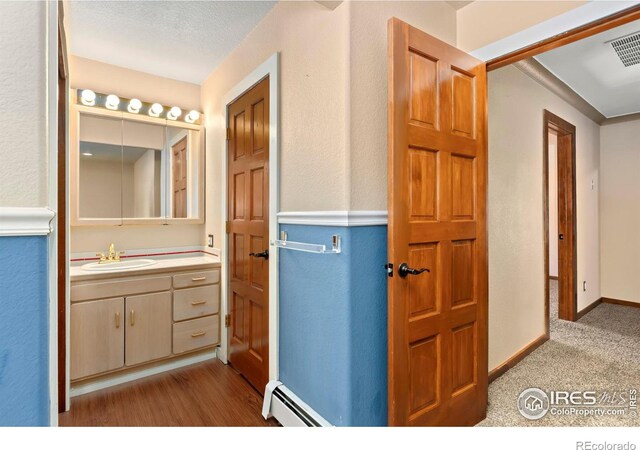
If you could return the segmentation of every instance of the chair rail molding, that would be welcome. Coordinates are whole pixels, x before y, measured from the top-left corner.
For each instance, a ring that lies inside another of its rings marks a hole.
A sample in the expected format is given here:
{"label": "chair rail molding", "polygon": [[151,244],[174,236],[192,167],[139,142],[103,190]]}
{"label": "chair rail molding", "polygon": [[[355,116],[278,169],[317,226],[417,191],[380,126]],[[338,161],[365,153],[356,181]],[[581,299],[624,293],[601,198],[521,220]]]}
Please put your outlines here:
{"label": "chair rail molding", "polygon": [[5,236],[45,236],[50,234],[51,230],[51,222],[55,215],[55,212],[48,208],[44,207],[0,207],[0,237]]}
{"label": "chair rail molding", "polygon": [[288,212],[281,212],[277,214],[279,224],[305,225],[330,226],[350,227],[357,226],[368,226],[387,225],[388,221],[388,214],[386,210],[358,211],[345,211],[310,211]]}

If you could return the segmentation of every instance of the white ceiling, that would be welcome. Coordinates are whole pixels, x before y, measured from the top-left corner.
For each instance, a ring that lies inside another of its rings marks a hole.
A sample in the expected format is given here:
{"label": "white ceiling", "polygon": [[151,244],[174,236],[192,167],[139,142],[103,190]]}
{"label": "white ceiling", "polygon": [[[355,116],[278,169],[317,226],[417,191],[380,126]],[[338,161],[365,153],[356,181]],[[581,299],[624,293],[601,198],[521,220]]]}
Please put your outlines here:
{"label": "white ceiling", "polygon": [[211,72],[245,37],[272,8],[277,3],[273,1],[71,1],[67,2],[69,19],[70,53],[86,58],[178,80],[201,84]]}
{"label": "white ceiling", "polygon": [[625,67],[610,44],[606,42],[640,31],[640,20],[639,20],[553,50],[535,57],[543,65],[599,111],[608,118],[640,112],[640,65]]}

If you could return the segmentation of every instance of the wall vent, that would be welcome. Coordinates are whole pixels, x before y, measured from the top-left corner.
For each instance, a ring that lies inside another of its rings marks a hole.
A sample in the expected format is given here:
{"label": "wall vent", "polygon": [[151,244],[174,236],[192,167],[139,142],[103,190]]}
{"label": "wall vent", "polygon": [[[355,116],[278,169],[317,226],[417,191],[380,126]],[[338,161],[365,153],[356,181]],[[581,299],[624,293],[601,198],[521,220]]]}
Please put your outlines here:
{"label": "wall vent", "polygon": [[639,32],[611,41],[610,43],[625,67],[627,67],[640,64],[640,32]]}

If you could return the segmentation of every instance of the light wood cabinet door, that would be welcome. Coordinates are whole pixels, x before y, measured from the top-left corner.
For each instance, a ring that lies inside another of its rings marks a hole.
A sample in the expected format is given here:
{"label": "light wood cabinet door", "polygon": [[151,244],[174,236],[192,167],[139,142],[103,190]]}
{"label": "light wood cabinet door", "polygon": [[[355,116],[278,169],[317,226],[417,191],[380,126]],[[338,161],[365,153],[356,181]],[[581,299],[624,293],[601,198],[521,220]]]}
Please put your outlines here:
{"label": "light wood cabinet door", "polygon": [[170,356],[172,345],[172,300],[170,291],[152,294],[127,297],[126,302],[126,365],[130,366],[165,357]]}
{"label": "light wood cabinet door", "polygon": [[124,298],[115,298],[74,304],[71,307],[71,348],[70,359],[72,380],[78,379],[124,367]]}

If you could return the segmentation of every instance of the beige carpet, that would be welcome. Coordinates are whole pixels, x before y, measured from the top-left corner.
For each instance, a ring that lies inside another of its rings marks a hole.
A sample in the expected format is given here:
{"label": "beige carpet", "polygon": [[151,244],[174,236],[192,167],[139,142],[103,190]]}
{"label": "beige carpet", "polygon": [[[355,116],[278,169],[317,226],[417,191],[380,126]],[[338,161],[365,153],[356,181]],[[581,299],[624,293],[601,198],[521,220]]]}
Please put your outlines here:
{"label": "beige carpet", "polygon": [[635,388],[640,391],[640,308],[604,304],[600,305],[576,322],[557,320],[557,281],[550,281],[551,314],[550,329],[551,335],[549,340],[517,365],[489,386],[489,404],[487,417],[479,426],[640,426],[639,415],[607,416],[553,415],[549,413],[539,420],[528,420],[521,415],[517,408],[517,398],[525,388],[537,387],[547,392],[551,390],[566,390],[570,391],[587,390],[597,391],[599,397],[604,391],[619,399],[617,395],[623,393],[628,397],[629,389]]}

